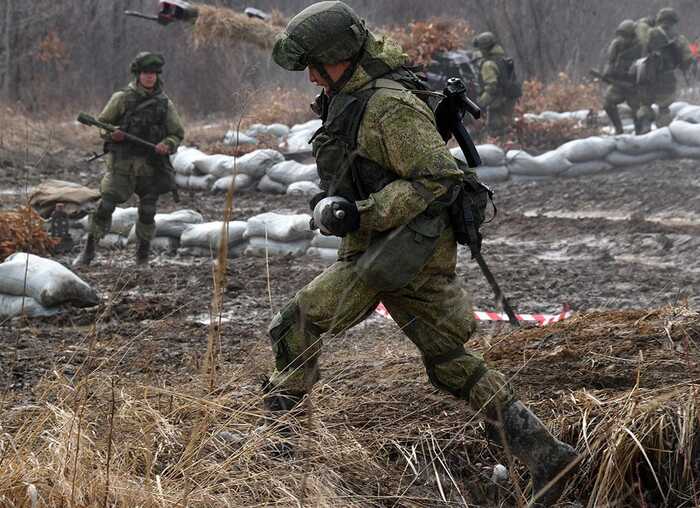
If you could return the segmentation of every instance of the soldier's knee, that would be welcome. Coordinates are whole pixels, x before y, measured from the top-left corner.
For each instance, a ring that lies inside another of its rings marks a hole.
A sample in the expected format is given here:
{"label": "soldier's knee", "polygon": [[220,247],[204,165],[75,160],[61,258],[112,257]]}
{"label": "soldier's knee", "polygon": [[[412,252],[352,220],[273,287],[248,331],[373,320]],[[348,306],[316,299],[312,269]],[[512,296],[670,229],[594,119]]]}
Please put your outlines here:
{"label": "soldier's knee", "polygon": [[321,331],[303,315],[295,299],[293,299],[284,306],[273,318],[268,328],[268,333],[270,337],[273,351],[277,360],[277,368],[281,369],[299,366],[304,361],[305,352],[312,356],[317,353],[319,348],[318,339]]}
{"label": "soldier's knee", "polygon": [[98,205],[95,215],[101,220],[108,220],[112,215],[116,207],[116,203],[111,197],[107,195],[108,196],[102,196]]}
{"label": "soldier's knee", "polygon": [[154,219],[157,211],[156,206],[156,200],[141,200],[138,210],[139,220],[141,223],[149,225],[154,223]]}
{"label": "soldier's knee", "polygon": [[472,389],[488,370],[483,360],[474,354],[468,353],[461,346],[438,356],[424,357],[425,366],[430,382],[436,387],[451,394],[459,399],[469,400]]}

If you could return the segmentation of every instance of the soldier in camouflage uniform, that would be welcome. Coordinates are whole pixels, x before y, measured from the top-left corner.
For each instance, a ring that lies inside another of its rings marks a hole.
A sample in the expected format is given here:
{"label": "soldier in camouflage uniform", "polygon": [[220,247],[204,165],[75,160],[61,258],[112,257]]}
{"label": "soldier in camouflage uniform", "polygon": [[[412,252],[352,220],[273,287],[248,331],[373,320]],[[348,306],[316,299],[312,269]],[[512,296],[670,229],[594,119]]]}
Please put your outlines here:
{"label": "soldier in camouflage uniform", "polygon": [[511,59],[507,58],[504,50],[491,32],[484,32],[476,37],[473,42],[474,47],[480,50],[482,56],[479,65],[479,77],[481,92],[478,102],[479,106],[486,111],[486,122],[487,132],[491,135],[496,136],[504,134],[512,122],[516,103],[521,94],[519,84],[515,81],[515,77]]}
{"label": "soldier in camouflage uniform", "polygon": [[[649,31],[648,38],[646,62],[638,74],[640,83],[642,87],[642,105],[639,114],[643,132],[648,132],[653,121],[660,127],[669,125],[672,120],[672,116],[669,107],[676,97],[677,91],[677,80],[674,72],[679,69],[684,72],[692,67],[694,60],[687,38],[678,32],[679,16],[673,8],[664,8],[659,11],[656,20],[656,26]],[[658,104],[658,114],[654,114],[651,104]]]}
{"label": "soldier in camouflage uniform", "polygon": [[[96,244],[110,230],[112,214],[118,204],[126,202],[135,192],[139,197],[138,218],[136,225],[137,248],[136,253],[136,264],[147,264],[150,251],[150,243],[155,231],[155,218],[158,196],[171,191],[174,184],[167,156],[176,151],[184,136],[184,128],[172,102],[163,91],[163,86],[160,76],[164,62],[163,57],[158,54],[143,52],[137,55],[129,67],[134,78],[127,88],[114,94],[98,117],[99,121],[120,127],[114,133],[102,132],[108,152],[107,171],[100,184],[101,198],[98,207],[90,219],[88,236],[84,249],[75,261],[75,265],[89,265],[94,258]],[[124,131],[156,145],[155,150],[125,140]]]}
{"label": "soldier in camouflage uniform", "polygon": [[615,129],[616,134],[623,134],[623,128],[617,105],[625,101],[630,106],[635,123],[635,131],[639,131],[639,123],[636,116],[640,106],[640,99],[636,85],[636,81],[631,72],[631,68],[634,62],[643,56],[643,45],[637,36],[635,23],[631,20],[625,20],[618,26],[615,37],[608,50],[608,61],[603,73],[605,77],[610,79],[612,83],[606,92],[604,100],[604,108]]}
{"label": "soldier in camouflage uniform", "polygon": [[[276,63],[287,70],[301,71],[308,67],[310,81],[324,88],[315,106],[324,122],[312,141],[323,193],[311,200],[311,208],[321,207],[324,196],[341,196],[349,201],[340,219],[331,217],[322,225],[332,234],[343,237],[337,261],[297,293],[272,320],[269,329],[277,367],[264,386],[266,409],[272,413],[296,408],[319,378],[318,363],[322,334],[337,334],[365,320],[381,301],[402,330],[421,351],[429,379],[436,387],[465,401],[503,432],[510,450],[525,462],[533,476],[534,491],[538,491],[576,458],[573,448],[555,439],[535,415],[519,401],[503,374],[487,367],[480,355],[463,347],[476,328],[469,295],[456,275],[457,244],[445,210],[453,199],[453,191],[464,178],[475,178],[473,171],[460,168],[437,131],[433,112],[414,90],[420,83],[404,66],[407,57],[392,39],[376,39],[352,9],[340,1],[315,3],[294,17],[277,39],[272,53]],[[540,498],[547,504],[561,495],[562,480]],[[373,262],[385,269],[372,272]]]}

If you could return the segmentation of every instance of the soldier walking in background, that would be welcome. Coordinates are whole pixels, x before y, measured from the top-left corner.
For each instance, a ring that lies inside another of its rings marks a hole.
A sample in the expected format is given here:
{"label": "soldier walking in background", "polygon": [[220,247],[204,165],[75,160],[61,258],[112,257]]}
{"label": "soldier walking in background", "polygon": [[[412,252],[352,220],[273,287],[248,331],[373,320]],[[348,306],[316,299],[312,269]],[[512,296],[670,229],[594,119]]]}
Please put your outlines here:
{"label": "soldier walking in background", "polygon": [[[692,67],[694,60],[689,43],[685,36],[680,34],[678,28],[679,16],[673,8],[664,8],[659,11],[656,20],[656,26],[649,31],[645,58],[640,61],[637,71],[638,82],[642,89],[642,106],[639,113],[642,132],[648,132],[653,121],[660,127],[669,125],[672,120],[672,116],[669,107],[676,97],[677,91],[677,79],[675,75],[675,70],[687,71]],[[652,108],[653,103],[658,106],[658,114],[655,114]]]}
{"label": "soldier walking in background", "polygon": [[491,32],[484,32],[476,37],[473,42],[474,47],[480,51],[481,55],[479,62],[479,77],[481,94],[477,102],[486,113],[486,127],[488,135],[497,136],[504,134],[512,122],[517,99],[522,95],[522,88],[516,77],[513,60],[507,57],[503,48]]}
{"label": "soldier walking in background", "polygon": [[604,108],[617,134],[623,134],[623,127],[618,108],[619,103],[626,102],[632,110],[635,126],[635,132],[639,133],[639,123],[637,116],[641,103],[636,84],[636,79],[632,72],[633,63],[643,56],[643,45],[637,35],[635,22],[631,20],[624,20],[616,30],[616,36],[610,45],[608,51],[608,60],[602,76],[611,84],[605,94],[604,103]]}
{"label": "soldier walking in background", "polygon": [[[172,191],[174,183],[167,156],[176,151],[184,136],[184,128],[172,102],[163,91],[163,83],[159,77],[165,61],[160,54],[142,52],[137,55],[129,67],[134,80],[125,89],[114,94],[99,116],[98,121],[120,127],[114,133],[102,132],[108,154],[107,171],[100,184],[101,198],[97,209],[90,218],[87,240],[83,250],[73,264],[80,265],[89,265],[94,258],[96,243],[110,231],[112,214],[118,204],[126,202],[135,193],[139,196],[138,219],[136,226],[137,247],[136,252],[136,264],[144,264],[148,262],[151,240],[155,232],[155,219],[158,195]],[[157,145],[154,149],[125,140],[125,132]]]}
{"label": "soldier walking in background", "polygon": [[[420,350],[431,383],[467,403],[486,417],[495,437],[528,466],[539,502],[547,506],[559,498],[565,482],[559,475],[578,457],[572,447],[557,440],[517,396],[503,374],[486,366],[481,356],[463,346],[476,328],[470,297],[456,274],[457,245],[449,211],[465,189],[481,189],[474,172],[460,167],[450,153],[436,127],[434,114],[419,92],[422,82],[407,69],[403,49],[390,39],[376,39],[355,12],[341,1],[314,3],[293,18],[274,43],[273,60],[284,69],[298,71],[308,68],[310,81],[324,88],[315,106],[324,123],[312,140],[323,193],[310,203],[322,232],[343,237],[337,261],[297,293],[273,319],[269,329],[277,369],[264,384],[265,406],[272,415],[295,409],[319,378],[318,361],[323,333],[337,334],[365,320],[381,300],[406,335]],[[464,210],[460,208],[460,220],[464,220]]]}

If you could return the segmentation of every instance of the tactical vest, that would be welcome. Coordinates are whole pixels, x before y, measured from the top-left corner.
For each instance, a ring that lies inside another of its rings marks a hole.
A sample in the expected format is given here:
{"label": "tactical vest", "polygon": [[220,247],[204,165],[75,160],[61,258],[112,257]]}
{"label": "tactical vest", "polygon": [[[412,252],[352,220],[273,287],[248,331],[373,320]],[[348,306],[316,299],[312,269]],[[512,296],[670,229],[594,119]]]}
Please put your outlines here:
{"label": "tactical vest", "polygon": [[[164,93],[160,92],[150,96],[144,96],[130,88],[124,89],[125,97],[125,111],[120,124],[120,129],[128,133],[154,144],[160,143],[167,135],[166,123],[168,110],[168,98]],[[127,141],[116,146],[122,157],[148,156],[157,156],[152,148]]]}
{"label": "tactical vest", "polygon": [[522,96],[522,86],[516,77],[514,63],[512,58],[502,57],[483,58],[480,67],[480,84],[481,90],[484,90],[484,84],[481,78],[482,74],[481,70],[486,62],[492,61],[498,66],[498,95],[511,99],[516,99]]}
{"label": "tactical vest", "polygon": [[374,94],[381,88],[408,89],[412,91],[427,103],[430,99],[430,93],[420,94],[421,91],[429,92],[429,88],[414,74],[407,69],[391,69],[377,59],[373,68],[368,62],[363,62],[363,68],[375,78],[363,88],[351,93],[337,93],[329,100],[325,94],[321,94],[317,100],[315,109],[320,115],[324,124],[313,136],[311,141],[320,179],[320,187],[330,195],[340,196],[352,201],[364,200],[398,178],[396,174],[365,157],[358,150],[358,133],[367,105]]}
{"label": "tactical vest", "polygon": [[635,41],[633,44],[618,52],[612,65],[611,72],[613,78],[622,79],[628,81],[633,81],[630,71],[632,66],[643,54],[643,49],[641,44]]}

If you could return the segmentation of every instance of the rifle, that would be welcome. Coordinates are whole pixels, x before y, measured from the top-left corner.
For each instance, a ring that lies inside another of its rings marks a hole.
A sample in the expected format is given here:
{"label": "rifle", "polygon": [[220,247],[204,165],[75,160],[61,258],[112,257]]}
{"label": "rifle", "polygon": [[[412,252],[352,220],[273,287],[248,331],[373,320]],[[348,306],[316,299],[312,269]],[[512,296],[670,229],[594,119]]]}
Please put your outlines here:
{"label": "rifle", "polygon": [[[111,133],[121,129],[117,127],[100,121],[94,117],[84,112],[80,112],[76,120],[85,125],[96,127]],[[175,202],[179,203],[180,199],[177,187],[173,180],[172,169],[170,162],[169,155],[161,155],[162,161],[167,173],[171,180],[171,193]],[[126,140],[139,145],[151,148],[155,153],[156,144],[147,141],[126,132],[122,131]],[[95,154],[88,162],[96,159],[107,153],[107,149],[103,154],[99,155]]]}
{"label": "rifle", "polygon": [[589,74],[595,78],[610,85],[617,86],[624,89],[632,91],[635,89],[635,85],[631,82],[627,82],[625,81],[612,78],[594,69],[589,70]]}

